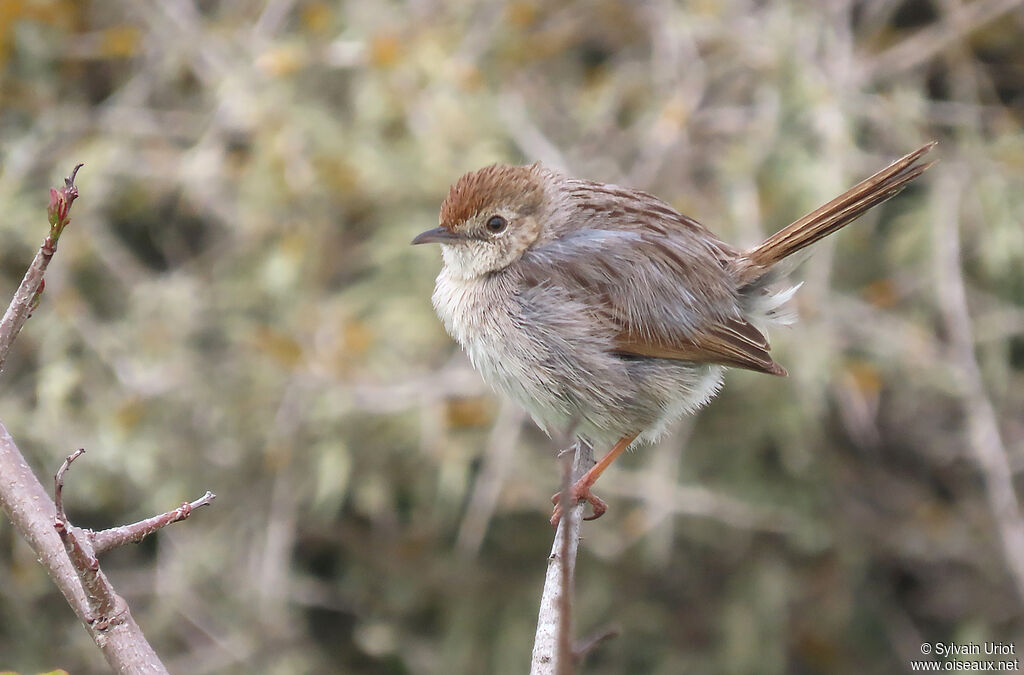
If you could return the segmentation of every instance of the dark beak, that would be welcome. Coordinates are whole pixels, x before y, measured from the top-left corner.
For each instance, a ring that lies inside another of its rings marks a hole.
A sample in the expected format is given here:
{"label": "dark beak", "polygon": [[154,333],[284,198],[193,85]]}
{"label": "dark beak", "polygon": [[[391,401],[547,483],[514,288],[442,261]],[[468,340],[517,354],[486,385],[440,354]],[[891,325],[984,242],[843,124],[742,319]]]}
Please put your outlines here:
{"label": "dark beak", "polygon": [[438,227],[421,233],[412,240],[411,244],[414,245],[430,243],[449,243],[463,239],[459,235],[446,228]]}

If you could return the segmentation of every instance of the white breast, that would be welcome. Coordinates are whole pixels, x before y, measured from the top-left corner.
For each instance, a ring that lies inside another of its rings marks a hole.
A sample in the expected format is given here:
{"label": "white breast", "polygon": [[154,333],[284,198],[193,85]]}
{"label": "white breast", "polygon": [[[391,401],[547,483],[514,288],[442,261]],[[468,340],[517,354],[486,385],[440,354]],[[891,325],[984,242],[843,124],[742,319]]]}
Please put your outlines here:
{"label": "white breast", "polygon": [[537,382],[540,371],[535,362],[539,350],[531,348],[529,336],[523,333],[516,321],[517,311],[516,296],[510,280],[500,274],[468,280],[455,276],[446,265],[438,276],[432,302],[447,331],[463,348],[475,368],[492,388],[507,395],[525,408],[543,429],[551,429],[568,421],[570,414],[558,400],[544,394],[552,394],[550,384]]}
{"label": "white breast", "polygon": [[503,339],[512,327],[508,293],[492,280],[481,278],[468,280],[453,275],[446,265],[438,276],[432,301],[449,334],[463,347],[474,366],[491,385],[502,389],[517,365],[510,363],[502,364],[503,359],[498,358],[505,348]]}

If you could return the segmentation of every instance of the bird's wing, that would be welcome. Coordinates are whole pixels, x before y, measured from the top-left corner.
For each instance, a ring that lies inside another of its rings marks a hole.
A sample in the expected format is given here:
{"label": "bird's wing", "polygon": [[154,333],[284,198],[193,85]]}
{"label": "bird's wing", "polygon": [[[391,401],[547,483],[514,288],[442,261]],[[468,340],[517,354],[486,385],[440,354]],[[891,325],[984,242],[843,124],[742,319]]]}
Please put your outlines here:
{"label": "bird's wing", "polygon": [[[574,180],[586,191],[587,200],[578,200],[573,220],[589,225],[537,243],[522,256],[519,267],[527,283],[554,287],[586,306],[596,321],[606,322],[612,336],[611,350],[624,355],[719,364],[779,375],[786,372],[771,359],[767,338],[743,316],[727,265],[737,253],[703,227],[647,193]],[[605,200],[599,190],[607,191]]]}

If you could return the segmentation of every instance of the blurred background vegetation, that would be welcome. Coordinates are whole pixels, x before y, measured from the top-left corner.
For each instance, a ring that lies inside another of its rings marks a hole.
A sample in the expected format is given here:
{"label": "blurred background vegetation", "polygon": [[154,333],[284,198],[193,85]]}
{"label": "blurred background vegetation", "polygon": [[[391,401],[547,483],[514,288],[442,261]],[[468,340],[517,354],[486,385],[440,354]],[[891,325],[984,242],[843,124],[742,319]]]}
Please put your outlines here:
{"label": "blurred background vegetation", "polygon": [[[648,189],[738,244],[751,244],[930,138],[940,161],[916,186],[821,246],[801,270],[800,324],[773,333],[776,357],[793,374],[786,380],[732,371],[723,396],[659,445],[629,455],[601,483],[611,512],[586,528],[577,575],[579,635],[617,624],[623,633],[589,657],[589,673],[903,673],[923,641],[1014,641],[1024,649],[1024,552],[1013,542],[1022,525],[1012,489],[1024,464],[1024,18],[1021,3],[996,0],[637,2],[204,0],[2,0],[0,18],[0,291],[9,298],[45,233],[46,191],[81,160],[80,197],[51,269],[42,303],[16,344],[0,384],[0,416],[45,483],[69,450],[86,447],[65,491],[69,514],[82,526],[105,527],[161,512],[212,489],[218,500],[186,522],[106,558],[104,568],[173,672],[523,673],[527,669],[550,534],[550,497],[560,483],[553,442],[486,389],[435,319],[429,299],[440,256],[407,242],[435,222],[448,185],[464,172],[489,163],[542,161],[576,175]],[[0,533],[0,669],[102,671],[101,657],[26,546],[4,521]]]}

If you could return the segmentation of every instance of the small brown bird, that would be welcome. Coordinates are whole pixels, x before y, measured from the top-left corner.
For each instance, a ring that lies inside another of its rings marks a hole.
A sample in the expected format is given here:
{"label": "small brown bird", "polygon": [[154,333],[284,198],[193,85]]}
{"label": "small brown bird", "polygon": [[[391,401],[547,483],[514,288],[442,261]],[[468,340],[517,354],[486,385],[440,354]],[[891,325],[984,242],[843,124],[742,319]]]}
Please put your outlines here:
{"label": "small brown bird", "polygon": [[[486,382],[523,405],[545,431],[568,431],[597,447],[612,448],[572,489],[572,499],[590,501],[595,519],[604,513],[607,506],[589,490],[601,473],[631,444],[655,440],[676,419],[705,405],[720,389],[724,366],[784,376],[787,372],[772,359],[764,330],[769,324],[793,321],[784,306],[798,286],[778,284],[778,262],[839,229],[897,193],[931,165],[918,162],[935,144],[931,142],[897,161],[748,250],[740,251],[653,195],[637,190],[571,178],[537,164],[529,166],[494,165],[464,175],[452,186],[441,208],[439,226],[415,237],[413,244],[440,243],[444,262],[432,300],[448,332],[458,341]],[[561,517],[557,498],[552,525]]]}

